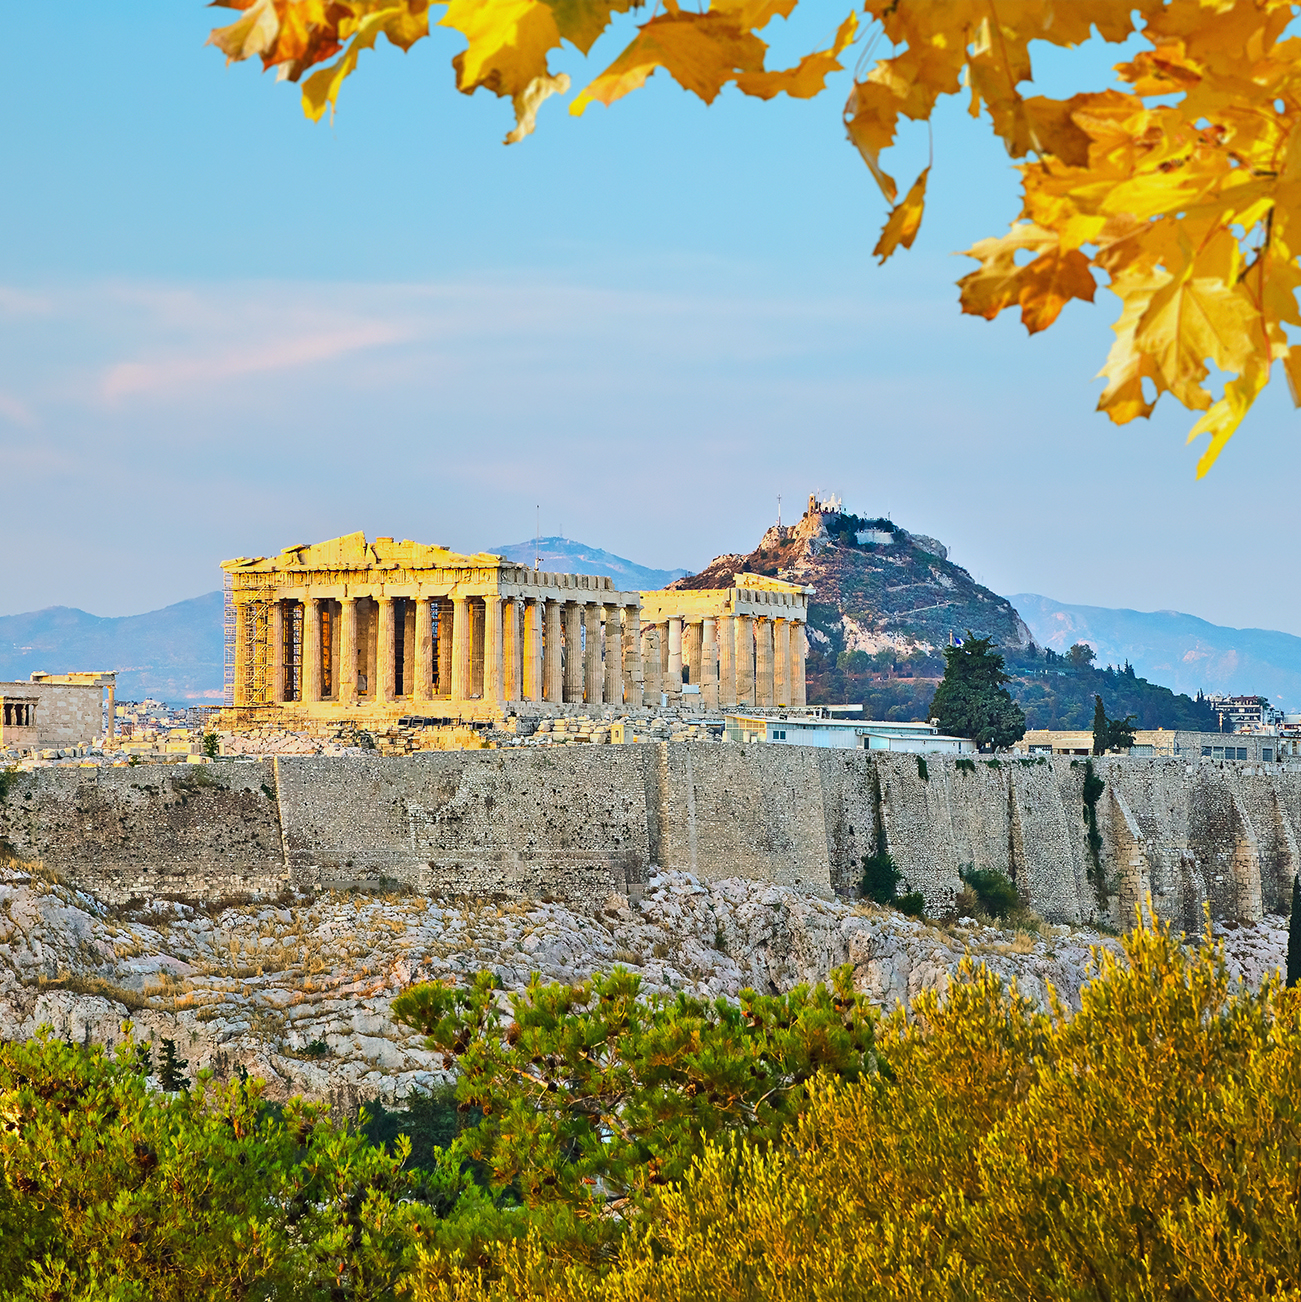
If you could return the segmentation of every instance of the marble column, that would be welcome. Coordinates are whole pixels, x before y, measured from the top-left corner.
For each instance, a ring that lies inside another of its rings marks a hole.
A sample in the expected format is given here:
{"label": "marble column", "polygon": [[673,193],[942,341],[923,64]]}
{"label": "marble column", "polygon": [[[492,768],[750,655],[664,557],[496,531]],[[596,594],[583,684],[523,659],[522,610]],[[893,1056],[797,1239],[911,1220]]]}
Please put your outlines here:
{"label": "marble column", "polygon": [[484,694],[485,643],[486,629],[486,612],[484,599],[471,597],[468,604],[469,608],[471,632],[471,665],[469,685],[471,697],[481,699]]}
{"label": "marble column", "polygon": [[623,608],[622,644],[623,648],[623,685],[625,706],[629,708],[640,708],[644,701],[644,673],[641,646],[640,609],[635,604]]}
{"label": "marble column", "polygon": [[769,617],[764,617],[755,622],[756,656],[756,679],[755,690],[756,706],[771,708],[775,705],[774,690],[774,637],[773,620]]}
{"label": "marble column", "polygon": [[302,678],[303,686],[301,699],[306,702],[318,702],[321,698],[321,631],[320,602],[318,598],[308,596],[303,603],[303,665]]}
{"label": "marble column", "polygon": [[252,653],[250,633],[252,611],[249,603],[241,602],[235,605],[235,648],[234,665],[233,704],[237,707],[248,706],[248,686],[251,676],[251,657]]}
{"label": "marble column", "polygon": [[508,701],[520,701],[523,696],[523,656],[521,618],[523,599],[507,598],[503,603],[504,694]]}
{"label": "marble column", "polygon": [[774,619],[774,692],[775,702],[780,708],[791,705],[790,692],[790,621],[783,618]]}
{"label": "marble column", "polygon": [[717,620],[713,618],[704,618],[700,625],[701,641],[700,672],[701,702],[704,709],[711,711],[717,711],[719,704],[719,684],[718,671],[719,645],[717,635]]}
{"label": "marble column", "polygon": [[545,602],[543,678],[545,697],[548,702],[559,703],[565,699],[561,607],[558,599],[547,598]]}
{"label": "marble column", "polygon": [[453,674],[453,634],[455,619],[451,598],[439,598],[438,603],[437,654],[438,675],[437,684],[437,697],[450,699]]}
{"label": "marble column", "polygon": [[805,624],[801,621],[791,621],[791,652],[790,661],[792,706],[804,706],[806,702],[806,671],[807,641]]}
{"label": "marble column", "polygon": [[433,621],[431,603],[427,598],[421,597],[416,600],[415,619],[415,634],[414,681],[410,686],[413,700],[424,701],[431,699],[434,661],[433,632]]}
{"label": "marble column", "polygon": [[452,632],[451,699],[459,702],[469,699],[472,658],[472,632],[468,599],[457,595],[452,602],[453,611]]}
{"label": "marble column", "polygon": [[620,606],[606,605],[604,609],[604,678],[603,695],[604,703],[616,707],[622,706],[623,698],[622,675],[623,646]]}
{"label": "marble column", "polygon": [[115,707],[115,683],[110,683],[107,688],[107,702],[108,718],[106,732],[106,736],[109,743],[113,742],[116,736]]}
{"label": "marble column", "polygon": [[642,625],[641,635],[644,682],[643,687],[643,704],[657,710],[661,704],[661,696],[663,691],[659,627],[654,624]]}
{"label": "marble column", "polygon": [[522,699],[539,703],[543,698],[542,652],[542,632],[541,625],[544,606],[538,599],[530,598],[525,603],[523,624]]}
{"label": "marble column", "polygon": [[395,619],[394,598],[382,595],[378,599],[378,631],[374,672],[375,703],[380,704],[392,703],[395,696]]}
{"label": "marble column", "polygon": [[692,621],[684,624],[683,633],[683,658],[687,681],[693,685],[700,685],[702,680],[703,629],[701,621]]}
{"label": "marble column", "polygon": [[417,632],[416,627],[418,602],[412,598],[407,598],[404,602],[402,676],[402,696],[415,700],[415,686],[417,658]]}
{"label": "marble column", "polygon": [[284,631],[285,611],[285,603],[280,600],[275,600],[270,603],[268,637],[269,641],[268,656],[270,672],[270,679],[268,687],[268,698],[273,703],[278,704],[286,701],[285,686]]}
{"label": "marble column", "polygon": [[378,699],[379,689],[379,677],[381,669],[379,600],[373,597],[368,599],[365,612],[364,661],[366,672],[366,690],[372,704]]}
{"label": "marble column", "polygon": [[503,689],[503,602],[501,596],[490,594],[484,597],[485,619],[483,684],[482,696],[485,701],[497,702],[502,699]]}
{"label": "marble column", "polygon": [[581,626],[583,607],[577,602],[571,600],[564,603],[564,630],[565,634],[564,651],[564,701],[579,703],[583,702],[584,669]]}
{"label": "marble column", "polygon": [[734,616],[722,616],[718,622],[719,627],[718,640],[719,674],[718,691],[720,709],[733,709],[737,703],[737,690],[735,670],[736,620]]}
{"label": "marble column", "polygon": [[749,706],[755,704],[754,691],[754,639],[751,615],[738,615],[735,622],[734,663],[738,706]]}
{"label": "marble column", "polygon": [[667,681],[665,689],[670,698],[670,704],[680,703],[682,682],[683,619],[675,616],[668,621],[668,650]]}
{"label": "marble column", "polygon": [[346,703],[355,703],[357,696],[357,599],[353,597],[344,597],[341,602],[340,652],[338,701]]}
{"label": "marble column", "polygon": [[583,607],[585,636],[584,655],[584,699],[588,704],[597,705],[602,703],[601,610],[601,606],[594,602],[586,602]]}

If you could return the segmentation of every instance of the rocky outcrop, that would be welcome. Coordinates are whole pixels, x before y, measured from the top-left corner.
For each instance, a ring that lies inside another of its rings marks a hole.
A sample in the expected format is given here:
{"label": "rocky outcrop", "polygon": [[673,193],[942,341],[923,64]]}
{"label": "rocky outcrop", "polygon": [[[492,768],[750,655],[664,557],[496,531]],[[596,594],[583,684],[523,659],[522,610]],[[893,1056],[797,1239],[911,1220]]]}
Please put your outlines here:
{"label": "rocky outcrop", "polygon": [[902,658],[915,650],[932,652],[948,644],[950,634],[963,638],[969,629],[1006,647],[1027,647],[1033,638],[1011,603],[974,581],[965,569],[949,560],[946,547],[929,536],[912,533],[883,518],[868,520],[842,511],[837,504],[810,502],[809,509],[794,526],[771,526],[752,553],[719,555],[699,573],[676,580],[670,587],[688,589],[731,587],[734,573],[748,571],[813,586],[817,593],[810,603],[809,632],[812,643],[834,656],[842,650],[892,650]]}
{"label": "rocky outcrop", "polygon": [[[128,1018],[136,1040],[172,1040],[190,1075],[205,1067],[222,1080],[241,1070],[267,1079],[272,1099],[302,1093],[348,1111],[367,1098],[394,1100],[447,1078],[441,1059],[389,1018],[392,999],[413,982],[431,979],[462,981],[489,967],[508,990],[522,988],[535,973],[544,981],[576,982],[621,963],[641,975],[645,991],[735,997],[745,986],[775,993],[822,979],[839,964],[852,963],[855,985],[885,1009],[946,986],[965,956],[986,965],[1043,1005],[1050,987],[1073,1008],[1088,977],[1091,947],[1118,945],[1094,931],[1044,926],[1039,934],[1007,932],[965,919],[944,928],[871,905],[826,899],[789,888],[735,878],[705,884],[686,872],[653,876],[637,904],[612,894],[604,907],[584,910],[556,902],[338,893],[205,909],[161,900],[135,910],[116,909],[51,882],[15,875],[0,885],[0,1038],[27,1038],[44,1026],[73,1042],[121,1043]],[[1256,926],[1219,928],[1232,970],[1253,986],[1281,963],[1286,947],[1285,920],[1269,916]]]}

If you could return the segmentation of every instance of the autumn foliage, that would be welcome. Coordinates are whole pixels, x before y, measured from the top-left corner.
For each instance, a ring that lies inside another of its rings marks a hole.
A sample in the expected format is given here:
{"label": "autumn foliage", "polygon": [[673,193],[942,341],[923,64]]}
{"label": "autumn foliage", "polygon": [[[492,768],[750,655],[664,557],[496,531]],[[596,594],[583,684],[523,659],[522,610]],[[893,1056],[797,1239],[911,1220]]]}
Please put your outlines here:
{"label": "autumn foliage", "polygon": [[[303,80],[303,109],[314,120],[336,105],[343,82],[381,35],[403,50],[430,34],[431,15],[466,41],[453,60],[458,90],[486,89],[513,102],[516,123],[506,140],[515,143],[534,130],[539,108],[549,96],[570,90],[569,77],[551,72],[548,57],[566,43],[586,55],[610,25],[625,21],[632,29],[627,47],[574,97],[569,112],[581,115],[594,100],[610,106],[661,68],[708,104],[728,85],[757,98],[816,96],[852,45],[862,42],[844,125],[891,208],[875,250],[882,261],[913,243],[921,223],[930,168],[923,169],[902,199],[881,155],[895,142],[900,120],[929,121],[941,96],[963,94],[1021,164],[1022,211],[1008,233],[979,241],[967,252],[981,265],[960,281],[962,311],[988,318],[1015,307],[1031,334],[1049,327],[1070,299],[1093,301],[1100,283],[1122,301],[1098,407],[1119,425],[1149,414],[1163,392],[1202,414],[1188,437],[1210,436],[1197,471],[1205,474],[1268,381],[1272,362],[1282,361],[1294,402],[1301,406],[1301,351],[1289,343],[1286,327],[1301,325],[1295,293],[1301,282],[1293,224],[1301,217],[1301,39],[1284,35],[1299,6],[1278,0],[868,0],[860,11],[829,12],[835,37],[788,68],[769,69],[762,31],[777,17],[789,17],[800,0],[717,0],[690,10],[671,0],[647,10],[628,0],[215,0],[243,15],[211,36],[231,61],[255,57],[290,81]],[[1138,33],[1140,49],[1116,69],[1121,86],[1057,99],[1032,94],[1031,43],[1073,48],[1094,36],[1118,44]]]}
{"label": "autumn foliage", "polygon": [[[130,1044],[115,1056],[47,1039],[0,1047],[0,1294],[29,1302],[247,1298],[534,1302],[861,1302],[1292,1299],[1301,1299],[1301,995],[1272,978],[1259,993],[1237,990],[1213,947],[1190,957],[1167,929],[1141,927],[1125,939],[1125,958],[1104,954],[1078,1013],[1039,1010],[987,971],[966,966],[943,997],[931,990],[879,1023],[840,971],[832,986],[725,1002],[639,1000],[634,978],[620,970],[581,986],[534,986],[506,1001],[486,974],[467,988],[418,986],[397,1012],[457,1062],[462,1115],[479,1118],[423,1172],[408,1169],[409,1141],[388,1153],[298,1102],[270,1110],[253,1083],[152,1095]],[[463,1157],[485,1164],[476,1184]]]}
{"label": "autumn foliage", "polygon": [[985,971],[968,971],[943,999],[929,991],[914,1002],[911,1019],[896,1013],[878,1031],[879,1072],[857,1083],[824,1078],[782,1144],[711,1142],[679,1183],[659,1192],[630,1224],[614,1255],[592,1263],[534,1232],[472,1264],[423,1248],[409,1286],[417,1302],[718,1302],[860,1302],[1145,1300],[1301,1298],[1301,1226],[1296,1198],[1301,1171],[1301,1002],[1275,980],[1258,995],[1234,994],[1223,964],[1210,948],[1190,962],[1168,931],[1142,929],[1126,938],[1127,961],[1104,957],[1101,978],[1086,988],[1081,1013],[1043,1015]]}

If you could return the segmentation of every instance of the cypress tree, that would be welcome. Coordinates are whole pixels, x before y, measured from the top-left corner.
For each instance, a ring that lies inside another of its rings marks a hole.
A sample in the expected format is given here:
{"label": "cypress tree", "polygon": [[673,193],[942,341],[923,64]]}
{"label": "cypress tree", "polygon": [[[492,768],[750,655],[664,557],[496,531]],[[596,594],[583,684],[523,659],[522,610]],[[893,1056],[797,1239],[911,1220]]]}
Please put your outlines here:
{"label": "cypress tree", "polygon": [[1286,973],[1288,987],[1301,983],[1301,877],[1294,876]]}
{"label": "cypress tree", "polygon": [[1092,755],[1097,756],[1103,755],[1107,750],[1109,738],[1109,727],[1103,703],[1100,695],[1095,695],[1095,708],[1093,724],[1093,736]]}

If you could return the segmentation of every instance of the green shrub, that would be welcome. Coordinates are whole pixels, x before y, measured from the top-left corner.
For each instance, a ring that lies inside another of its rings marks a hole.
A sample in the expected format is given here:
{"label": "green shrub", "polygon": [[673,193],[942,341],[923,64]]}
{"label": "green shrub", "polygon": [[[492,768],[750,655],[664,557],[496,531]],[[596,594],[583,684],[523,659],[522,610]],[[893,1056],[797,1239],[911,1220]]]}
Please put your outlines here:
{"label": "green shrub", "polygon": [[919,778],[924,781],[929,781],[929,774],[926,759],[921,755],[917,755],[916,758],[918,774]]}
{"label": "green shrub", "polygon": [[924,916],[925,900],[922,892],[912,892],[896,897],[892,902],[899,911],[909,916],[920,917]]}
{"label": "green shrub", "polygon": [[428,1036],[425,1044],[456,1063],[456,1107],[479,1110],[482,1120],[458,1134],[447,1150],[449,1160],[483,1162],[494,1193],[515,1190],[528,1208],[567,1207],[601,1238],[620,1228],[600,1213],[604,1199],[641,1198],[685,1173],[708,1139],[728,1135],[773,1143],[806,1106],[806,1084],[819,1073],[854,1081],[873,1069],[874,1012],[867,998],[854,990],[849,965],[833,972],[831,985],[799,986],[780,996],[741,990],[739,1005],[720,999],[641,997],[641,978],[621,967],[576,986],[532,982],[503,1009],[498,979],[482,971],[469,988],[452,989],[437,982],[414,986],[393,1001],[394,1020]]}
{"label": "green shrub", "polygon": [[961,878],[974,893],[981,907],[993,918],[1005,918],[1020,907],[1020,897],[1015,885],[1004,873],[988,869],[972,869],[961,872]]}
{"label": "green shrub", "polygon": [[902,876],[889,853],[878,853],[862,859],[863,870],[860,883],[860,891],[862,896],[877,903],[891,903],[895,898],[897,885]]}
{"label": "green shrub", "polygon": [[976,771],[976,765],[974,760],[970,758],[958,758],[955,762],[955,769],[974,774]]}
{"label": "green shrub", "polygon": [[205,1072],[193,1089],[169,1095],[149,1092],[138,1045],[126,1041],[114,1056],[44,1037],[0,1048],[0,1296],[32,1302],[223,1302],[230,1298],[355,1299],[385,1297],[414,1258],[419,1229],[433,1214],[407,1201],[413,1185],[401,1169],[410,1146],[403,1140],[394,1156],[329,1123],[324,1109],[293,1100],[276,1111],[264,1105],[260,1081],[215,1088]]}
{"label": "green shrub", "polygon": [[174,1040],[168,1039],[161,1039],[162,1056],[159,1068],[159,1079],[164,1091],[173,1093],[184,1090],[190,1084],[184,1073],[188,1063],[178,1057]]}

